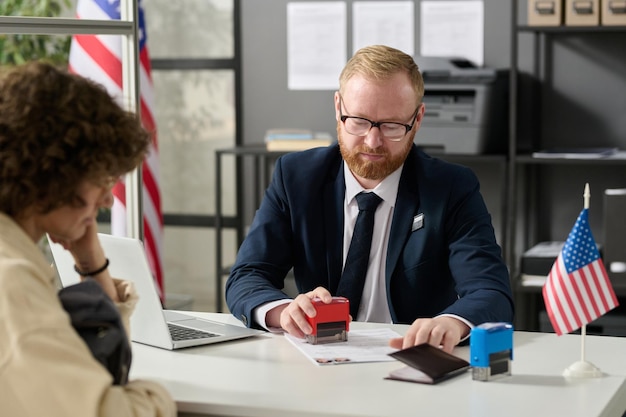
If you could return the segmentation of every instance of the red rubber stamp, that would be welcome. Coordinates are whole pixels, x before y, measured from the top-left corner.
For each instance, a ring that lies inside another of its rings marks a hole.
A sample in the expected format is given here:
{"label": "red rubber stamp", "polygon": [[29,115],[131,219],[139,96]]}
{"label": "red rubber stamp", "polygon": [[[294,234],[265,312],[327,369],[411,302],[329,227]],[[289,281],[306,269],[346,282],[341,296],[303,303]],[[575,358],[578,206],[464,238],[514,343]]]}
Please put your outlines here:
{"label": "red rubber stamp", "polygon": [[315,317],[306,317],[313,330],[311,334],[306,336],[307,343],[316,344],[344,341],[348,341],[349,324],[350,320],[349,315],[349,300],[344,297],[333,297],[332,301],[328,304],[326,304],[318,298],[313,299],[312,302],[317,312]]}

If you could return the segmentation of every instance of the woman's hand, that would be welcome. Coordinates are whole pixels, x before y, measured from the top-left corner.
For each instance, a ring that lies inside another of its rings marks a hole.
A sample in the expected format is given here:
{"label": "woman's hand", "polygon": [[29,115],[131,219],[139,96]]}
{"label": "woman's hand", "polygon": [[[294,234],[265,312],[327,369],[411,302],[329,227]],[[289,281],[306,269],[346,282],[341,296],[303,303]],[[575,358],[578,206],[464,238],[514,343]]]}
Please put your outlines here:
{"label": "woman's hand", "polygon": [[[99,240],[97,232],[97,226],[94,224],[87,227],[85,234],[77,240],[71,241],[50,235],[52,241],[61,245],[72,254],[77,269],[84,273],[100,270],[106,263],[107,259]],[[91,277],[98,282],[113,301],[118,302],[119,297],[112,279],[107,268]],[[82,275],[80,279],[85,279]]]}

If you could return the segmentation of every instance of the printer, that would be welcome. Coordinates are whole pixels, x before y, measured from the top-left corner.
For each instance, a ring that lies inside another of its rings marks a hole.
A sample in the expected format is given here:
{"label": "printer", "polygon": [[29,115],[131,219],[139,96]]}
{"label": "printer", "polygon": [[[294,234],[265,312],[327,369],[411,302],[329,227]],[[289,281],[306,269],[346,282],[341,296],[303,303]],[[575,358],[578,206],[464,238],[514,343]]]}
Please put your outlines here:
{"label": "printer", "polygon": [[415,137],[415,144],[429,153],[468,154],[489,154],[506,153],[508,146],[508,71],[485,68],[479,68],[463,58],[421,57],[415,58],[424,79],[425,89],[424,97],[425,113],[421,126]]}

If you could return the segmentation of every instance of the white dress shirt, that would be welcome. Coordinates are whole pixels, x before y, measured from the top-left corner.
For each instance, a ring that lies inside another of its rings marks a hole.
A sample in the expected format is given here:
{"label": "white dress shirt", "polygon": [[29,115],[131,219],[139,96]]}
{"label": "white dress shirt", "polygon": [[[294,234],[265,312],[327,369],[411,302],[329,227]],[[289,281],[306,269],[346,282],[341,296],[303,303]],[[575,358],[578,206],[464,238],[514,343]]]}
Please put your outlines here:
{"label": "white dress shirt", "polygon": [[375,193],[383,200],[379,205],[375,213],[374,227],[368,267],[360,305],[355,320],[370,322],[388,323],[392,321],[387,301],[387,295],[385,278],[386,256],[392,220],[399,182],[402,170],[402,166],[385,178],[373,190],[366,190],[360,185],[344,161],[344,175],[346,186],[344,205],[343,261],[344,266],[359,210],[355,196],[363,191],[370,191]]}

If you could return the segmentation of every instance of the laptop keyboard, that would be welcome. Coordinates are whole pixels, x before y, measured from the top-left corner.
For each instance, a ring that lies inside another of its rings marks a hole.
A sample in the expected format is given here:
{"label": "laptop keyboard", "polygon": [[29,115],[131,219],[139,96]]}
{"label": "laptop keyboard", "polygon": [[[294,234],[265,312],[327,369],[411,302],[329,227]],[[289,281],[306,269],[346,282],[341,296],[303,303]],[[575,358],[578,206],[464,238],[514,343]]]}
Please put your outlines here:
{"label": "laptop keyboard", "polygon": [[188,328],[168,323],[169,330],[172,337],[172,340],[177,341],[190,340],[201,339],[219,336],[219,334],[193,329]]}

